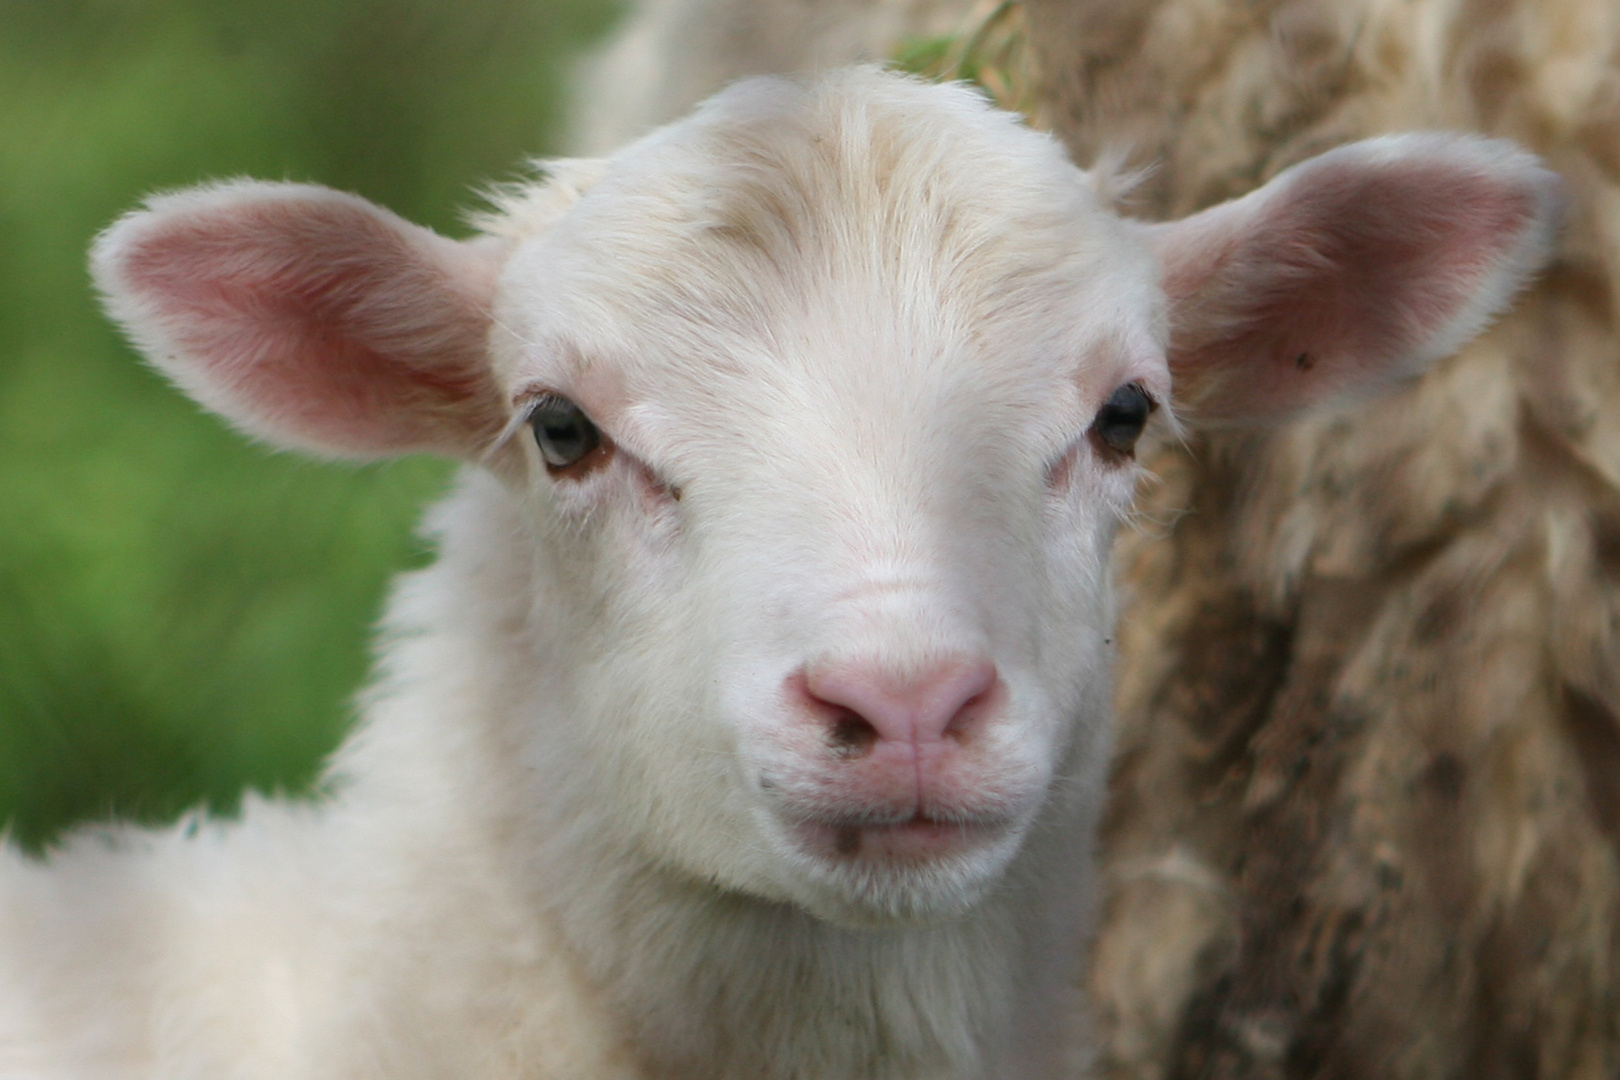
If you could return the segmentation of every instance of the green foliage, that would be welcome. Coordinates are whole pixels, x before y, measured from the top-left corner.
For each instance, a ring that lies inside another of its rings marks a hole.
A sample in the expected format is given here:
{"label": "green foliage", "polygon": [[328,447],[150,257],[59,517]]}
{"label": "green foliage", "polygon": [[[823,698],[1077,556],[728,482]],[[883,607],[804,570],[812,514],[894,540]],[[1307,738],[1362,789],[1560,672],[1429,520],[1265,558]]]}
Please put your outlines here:
{"label": "green foliage", "polygon": [[901,70],[936,80],[960,78],[972,81],[972,71],[961,71],[954,58],[961,40],[960,35],[909,37],[902,39],[890,57],[892,63]]}
{"label": "green foliage", "polygon": [[890,62],[900,69],[936,81],[961,81],[973,83],[1001,108],[1023,113],[1034,126],[1045,127],[1036,90],[1038,80],[1028,42],[1028,27],[1022,0],[983,0],[970,12],[963,26],[953,35],[904,38],[890,56]]}
{"label": "green foliage", "polygon": [[617,9],[601,0],[82,0],[0,0],[0,816],[23,843],[36,846],[73,821],[119,815],[161,821],[194,804],[230,810],[242,789],[304,790],[341,733],[366,666],[366,642],[388,577],[427,558],[411,531],[421,504],[444,486],[446,465],[421,459],[362,469],[306,461],[256,448],[200,412],[141,365],[97,311],[83,266],[92,235],[150,191],[228,175],[314,180],[363,194],[449,233],[475,184],[511,175],[527,156],[553,149],[566,66],[580,43],[606,29]]}

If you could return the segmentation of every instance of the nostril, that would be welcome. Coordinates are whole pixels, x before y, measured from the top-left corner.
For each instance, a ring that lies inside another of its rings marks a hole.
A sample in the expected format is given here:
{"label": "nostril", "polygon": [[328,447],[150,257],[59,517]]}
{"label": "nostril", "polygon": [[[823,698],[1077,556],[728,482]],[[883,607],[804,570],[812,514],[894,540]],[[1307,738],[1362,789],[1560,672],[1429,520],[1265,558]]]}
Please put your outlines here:
{"label": "nostril", "polygon": [[960,743],[967,743],[983,725],[979,723],[980,716],[992,709],[992,700],[997,686],[992,686],[968,699],[951,718],[942,732],[942,736]]}
{"label": "nostril", "polygon": [[968,742],[999,708],[1000,681],[994,664],[986,658],[958,655],[908,669],[855,659],[815,662],[792,678],[790,685],[823,727],[823,739],[842,758],[857,758],[872,752],[881,742],[918,745],[948,739],[959,744]]}
{"label": "nostril", "polygon": [[868,753],[880,738],[876,728],[863,717],[849,710],[839,710],[840,714],[829,729],[827,737],[828,744],[837,757],[849,759],[861,757]]}

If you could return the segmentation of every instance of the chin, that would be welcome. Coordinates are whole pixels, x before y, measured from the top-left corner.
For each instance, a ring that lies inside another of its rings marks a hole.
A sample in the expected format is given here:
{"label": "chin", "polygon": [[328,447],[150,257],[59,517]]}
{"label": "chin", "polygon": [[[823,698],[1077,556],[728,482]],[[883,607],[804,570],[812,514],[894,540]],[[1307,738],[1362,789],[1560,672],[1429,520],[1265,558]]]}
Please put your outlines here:
{"label": "chin", "polygon": [[791,871],[789,889],[799,903],[817,917],[851,927],[954,921],[972,912],[1001,881],[1021,844],[1026,823],[933,821],[920,818],[898,823],[798,822],[779,829]]}

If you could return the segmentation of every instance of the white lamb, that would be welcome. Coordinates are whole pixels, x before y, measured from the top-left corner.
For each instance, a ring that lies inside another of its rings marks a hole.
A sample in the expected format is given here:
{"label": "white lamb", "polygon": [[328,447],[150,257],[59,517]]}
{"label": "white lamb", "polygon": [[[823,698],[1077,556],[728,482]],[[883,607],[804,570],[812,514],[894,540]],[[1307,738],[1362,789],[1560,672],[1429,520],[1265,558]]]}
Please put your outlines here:
{"label": "white lamb", "polygon": [[471,464],[431,521],[440,561],[404,580],[388,613],[381,676],[318,804],[249,801],[239,821],[81,834],[41,864],[11,853],[0,866],[0,1075],[8,1080],[550,1078],[1000,1080],[1077,1076],[1085,1047],[1076,987],[1089,918],[1091,838],[1109,752],[1109,544],[1136,482],[1132,450],[1155,405],[1167,432],[1173,390],[1182,421],[1274,418],[1404,380],[1478,331],[1544,259],[1559,207],[1558,181],[1502,142],[1435,135],[1380,139],[1324,154],[1243,199],[1167,226],[1122,221],[1054,143],[961,89],[854,68],[806,82],[750,80],[603,163],[560,163],[548,183],[511,194],[478,239],[451,242],[348,195],[302,185],[232,182],[156,198],[101,237],[93,263],[110,308],[150,359],[197,399],[269,443],[364,458],[431,450]]}

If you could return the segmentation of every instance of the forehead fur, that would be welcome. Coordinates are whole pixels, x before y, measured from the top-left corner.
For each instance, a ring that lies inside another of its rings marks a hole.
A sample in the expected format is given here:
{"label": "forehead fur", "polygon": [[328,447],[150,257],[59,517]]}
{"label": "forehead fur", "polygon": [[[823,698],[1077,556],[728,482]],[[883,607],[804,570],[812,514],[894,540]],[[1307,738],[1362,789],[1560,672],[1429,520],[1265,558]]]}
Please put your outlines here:
{"label": "forehead fur", "polygon": [[755,307],[747,295],[765,289],[816,292],[818,281],[919,290],[946,304],[965,290],[1008,308],[1051,276],[1136,246],[1120,242],[1120,224],[1103,208],[1095,186],[1050,137],[1033,132],[967,87],[934,85],[867,67],[800,81],[775,78],[747,79],[709,101],[690,118],[656,132],[603,165],[585,169],[571,162],[557,179],[578,202],[562,214],[556,183],[505,203],[505,218],[485,225],[516,240],[547,227],[545,263],[568,272],[572,285],[589,283],[598,302],[616,294],[640,313],[673,303],[706,311]]}
{"label": "forehead fur", "polygon": [[865,253],[887,263],[899,256],[924,254],[948,267],[973,258],[979,272],[1000,247],[1023,247],[1031,233],[1065,234],[1076,217],[1096,209],[1095,192],[1050,138],[1030,132],[1013,115],[994,110],[976,93],[962,86],[936,86],[867,68],[836,72],[810,83],[764,78],[740,83],[707,104],[689,121],[640,146],[623,161],[630,188],[660,207],[654,216],[674,233],[722,251],[718,239],[738,255],[780,270],[798,271],[825,255]]}

